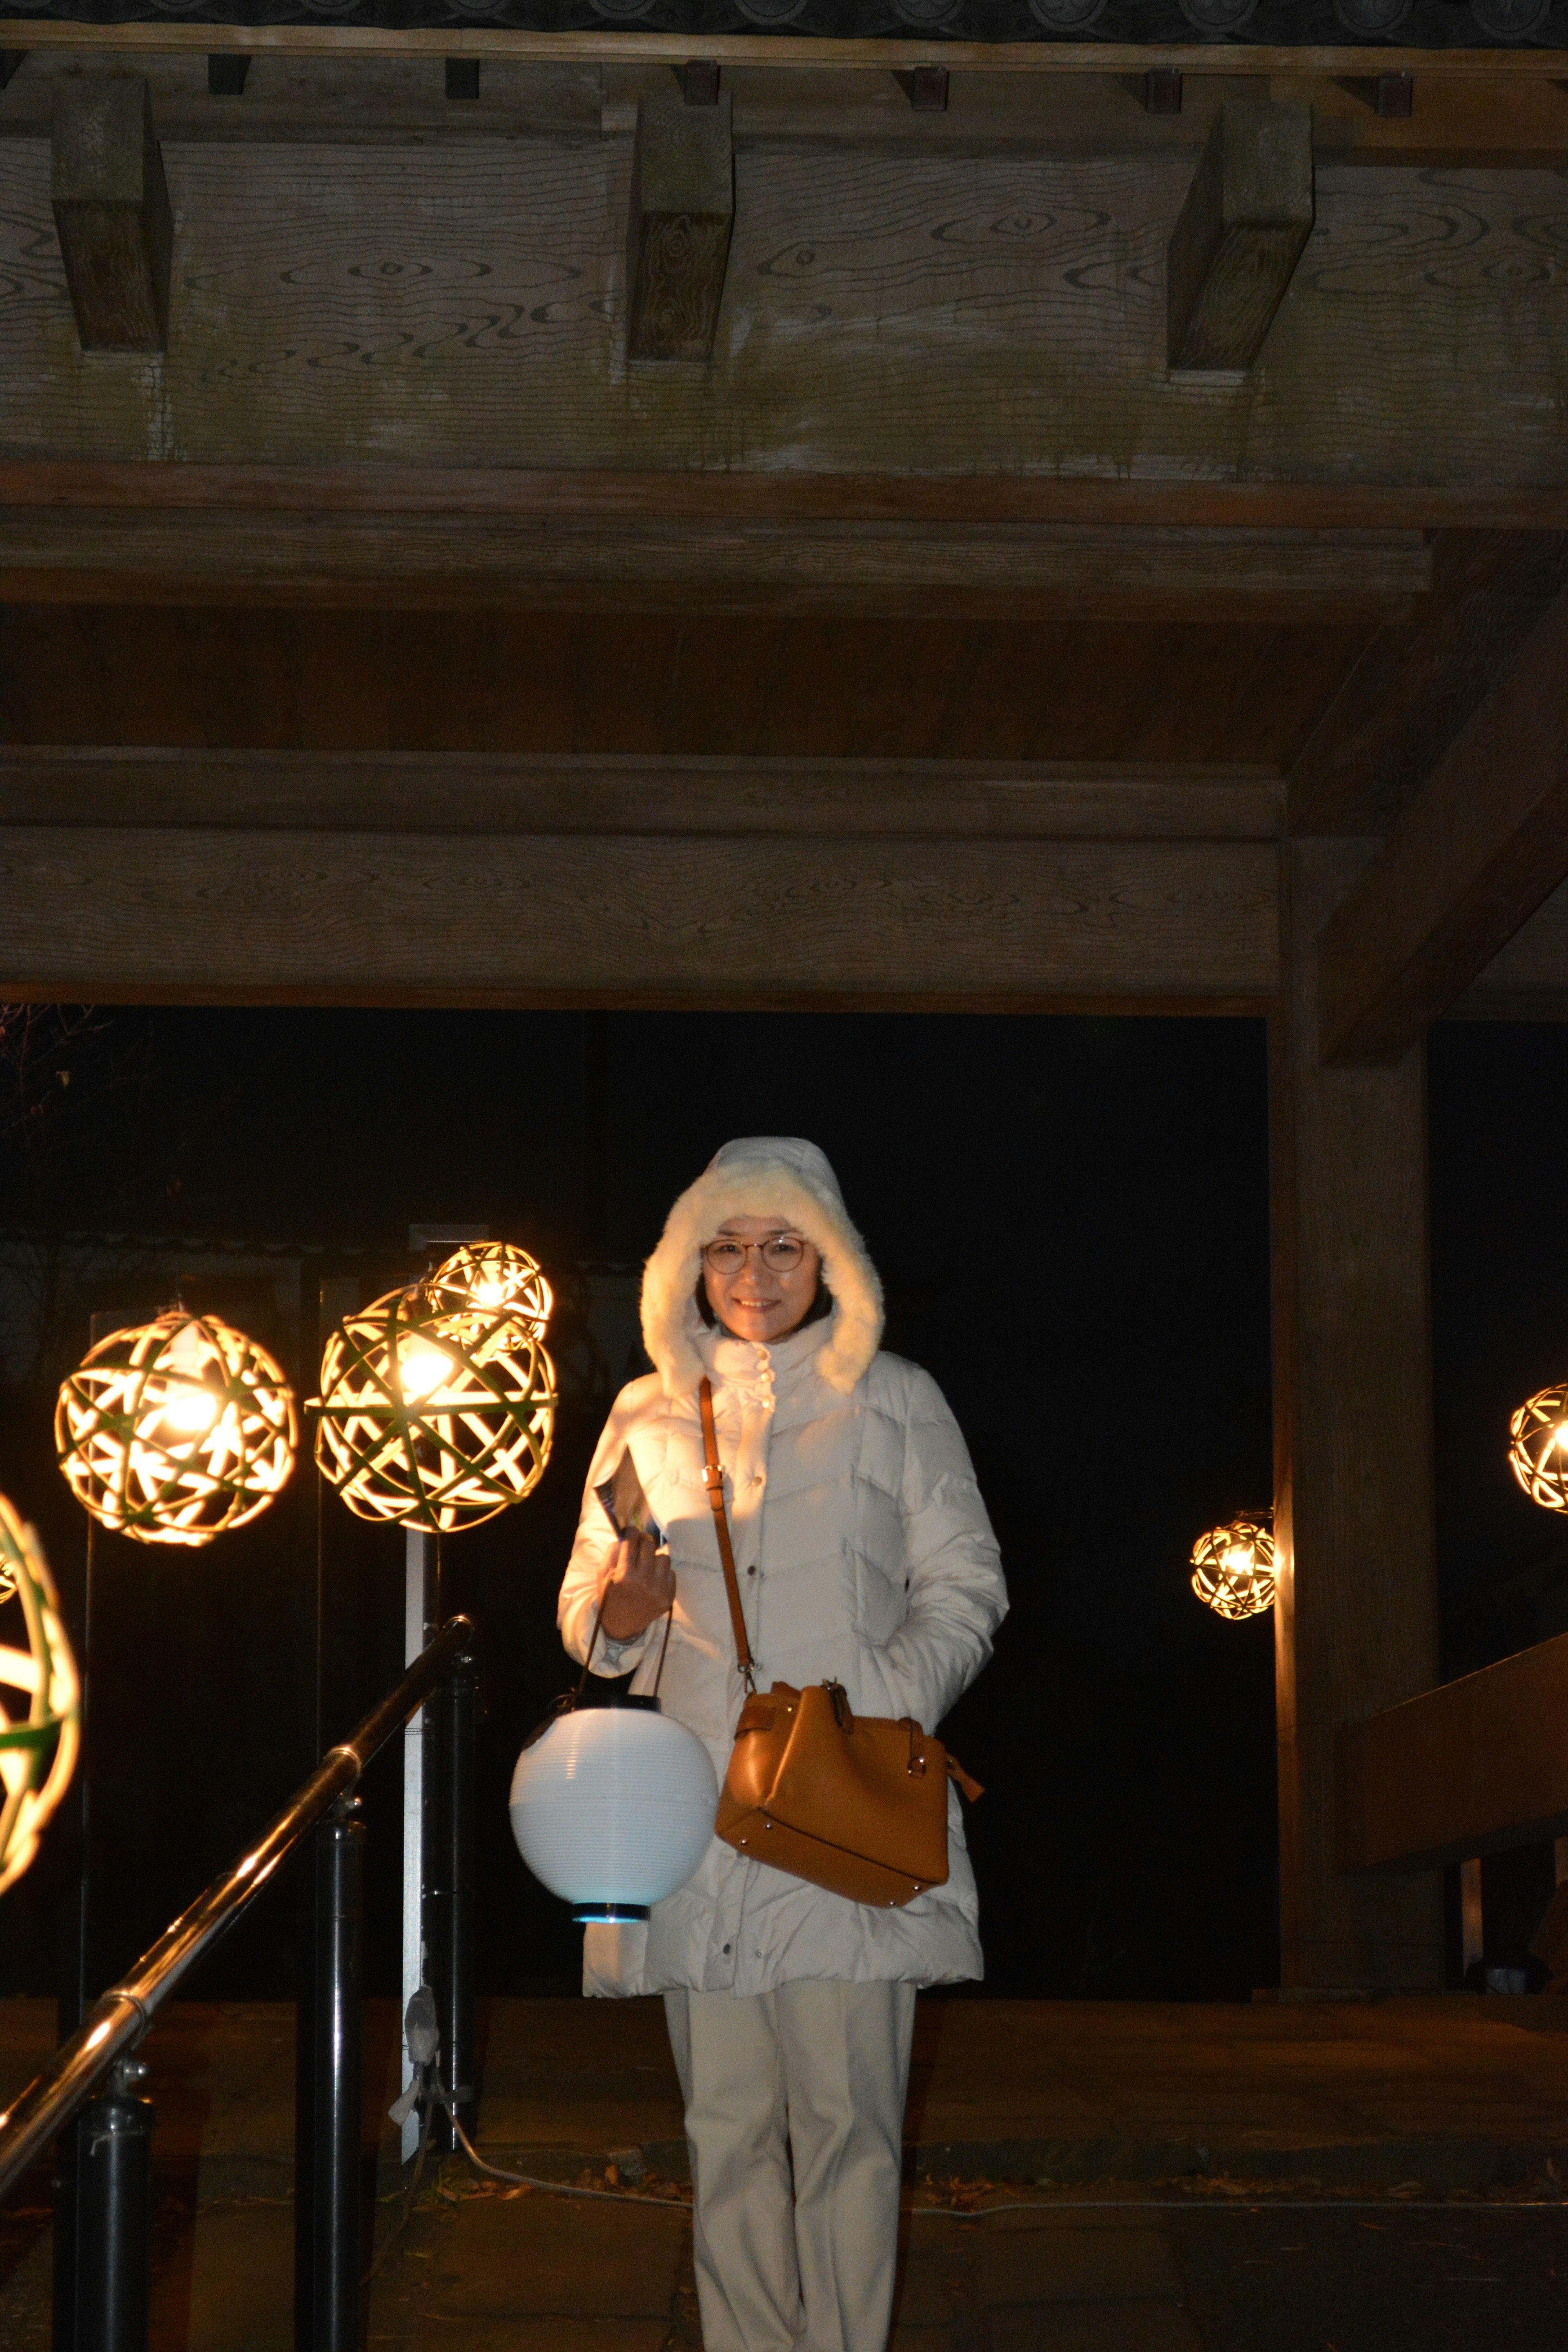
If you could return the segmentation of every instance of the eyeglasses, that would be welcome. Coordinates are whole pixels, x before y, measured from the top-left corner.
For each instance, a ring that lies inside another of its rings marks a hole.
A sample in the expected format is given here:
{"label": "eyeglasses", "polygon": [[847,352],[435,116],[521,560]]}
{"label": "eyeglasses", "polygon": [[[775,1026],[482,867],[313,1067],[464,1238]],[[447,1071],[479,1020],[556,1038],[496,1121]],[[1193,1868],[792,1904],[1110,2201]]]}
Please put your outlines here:
{"label": "eyeglasses", "polygon": [[799,1236],[781,1233],[758,1242],[745,1242],[723,1236],[703,1246],[702,1255],[708,1269],[721,1276],[736,1275],[745,1266],[750,1252],[756,1249],[764,1266],[774,1273],[786,1274],[801,1266],[808,1244]]}

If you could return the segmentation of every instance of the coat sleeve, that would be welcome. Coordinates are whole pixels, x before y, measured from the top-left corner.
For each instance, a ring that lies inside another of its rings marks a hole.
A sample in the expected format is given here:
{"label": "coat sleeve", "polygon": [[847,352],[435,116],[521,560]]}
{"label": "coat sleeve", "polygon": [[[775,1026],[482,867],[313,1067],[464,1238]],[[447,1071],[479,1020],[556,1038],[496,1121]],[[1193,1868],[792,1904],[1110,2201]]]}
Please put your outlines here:
{"label": "coat sleeve", "polygon": [[[631,1391],[623,1391],[613,1408],[588,1470],[578,1528],[565,1572],[558,1605],[557,1620],[563,1643],[569,1656],[581,1663],[586,1654],[596,1615],[600,1578],[616,1539],[606,1514],[593,1489],[612,1474],[626,1441],[627,1428],[636,1408],[627,1402]],[[597,1675],[616,1676],[629,1673],[639,1661],[661,1622],[657,1620],[652,1627],[634,1638],[616,1643],[602,1633],[594,1652],[592,1669]]]}
{"label": "coat sleeve", "polygon": [[884,1675],[899,1699],[898,1712],[914,1715],[925,1729],[933,1731],[990,1658],[994,1633],[1006,1612],[1007,1599],[999,1550],[962,1432],[936,1382],[911,1366],[901,1500],[906,1529],[909,1604],[905,1620],[880,1653]]}

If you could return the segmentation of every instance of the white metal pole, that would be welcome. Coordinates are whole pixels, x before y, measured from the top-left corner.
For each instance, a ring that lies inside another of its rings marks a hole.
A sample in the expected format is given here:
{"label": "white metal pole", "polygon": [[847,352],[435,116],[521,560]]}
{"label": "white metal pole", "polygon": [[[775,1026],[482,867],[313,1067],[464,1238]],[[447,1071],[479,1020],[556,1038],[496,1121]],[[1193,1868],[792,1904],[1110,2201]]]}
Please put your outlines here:
{"label": "white metal pole", "polygon": [[[423,1928],[425,1756],[424,1749],[425,1708],[419,1709],[409,1721],[404,1732],[401,2015],[425,1979]],[[422,1531],[405,1531],[405,1663],[411,1664],[426,1645],[433,1540]],[[401,2156],[405,2164],[416,2154],[420,2126],[418,2111],[413,2110],[402,2125]],[[405,2046],[402,2052],[400,2084],[405,2090],[413,2075]]]}

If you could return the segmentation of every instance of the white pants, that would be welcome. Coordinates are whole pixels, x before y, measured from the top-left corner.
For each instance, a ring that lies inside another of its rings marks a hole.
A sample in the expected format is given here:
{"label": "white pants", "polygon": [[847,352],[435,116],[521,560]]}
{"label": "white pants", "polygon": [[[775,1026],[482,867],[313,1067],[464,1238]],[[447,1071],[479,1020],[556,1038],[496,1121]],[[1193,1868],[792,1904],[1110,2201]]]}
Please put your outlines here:
{"label": "white pants", "polygon": [[675,1990],[665,1995],[671,2043],[683,2094],[695,2190],[694,2252],[705,2352],[884,2352],[889,2324],[898,2233],[902,2134],[916,1990],[908,1983],[801,1980],[757,1996]]}

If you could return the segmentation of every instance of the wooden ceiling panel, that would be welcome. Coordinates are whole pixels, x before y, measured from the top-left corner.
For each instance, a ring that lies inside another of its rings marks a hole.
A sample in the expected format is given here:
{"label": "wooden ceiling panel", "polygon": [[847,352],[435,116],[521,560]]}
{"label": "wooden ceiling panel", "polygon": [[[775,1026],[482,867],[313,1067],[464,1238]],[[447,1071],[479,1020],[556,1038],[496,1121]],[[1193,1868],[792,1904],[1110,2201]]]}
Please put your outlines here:
{"label": "wooden ceiling panel", "polygon": [[179,747],[713,756],[1192,761],[1287,766],[1365,646],[1365,628],[1233,625],[892,621],[461,612],[417,613],[41,605],[0,608],[0,740],[13,744],[90,743]]}

